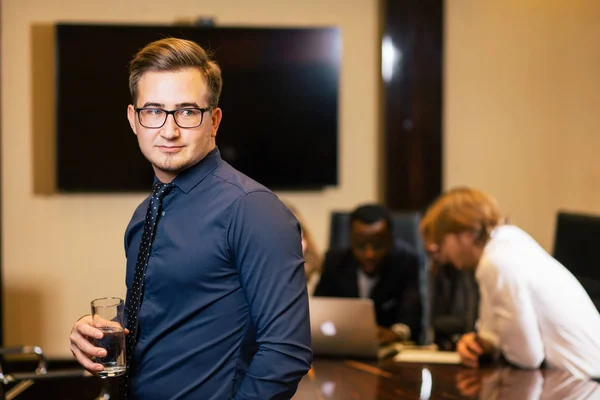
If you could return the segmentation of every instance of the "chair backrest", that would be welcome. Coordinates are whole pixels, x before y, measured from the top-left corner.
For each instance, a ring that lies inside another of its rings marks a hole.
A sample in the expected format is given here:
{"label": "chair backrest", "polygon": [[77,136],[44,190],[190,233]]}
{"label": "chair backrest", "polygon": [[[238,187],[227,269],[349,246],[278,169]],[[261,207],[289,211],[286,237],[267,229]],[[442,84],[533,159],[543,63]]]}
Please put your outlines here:
{"label": "chair backrest", "polygon": [[[405,247],[407,243],[416,253],[419,260],[419,285],[422,304],[423,308],[422,331],[425,336],[430,329],[430,301],[428,264],[426,261],[426,255],[422,241],[419,232],[420,214],[417,212],[393,212],[391,213],[392,225],[392,231],[397,247]],[[329,249],[350,248],[349,232],[350,228],[350,212],[338,211],[331,212],[330,228]],[[428,337],[417,338],[420,343],[428,342]]]}
{"label": "chair backrest", "polygon": [[595,303],[596,307],[600,310],[600,257],[598,251],[600,244],[600,216],[582,214],[563,211],[559,211],[557,217],[553,256],[575,275]]}

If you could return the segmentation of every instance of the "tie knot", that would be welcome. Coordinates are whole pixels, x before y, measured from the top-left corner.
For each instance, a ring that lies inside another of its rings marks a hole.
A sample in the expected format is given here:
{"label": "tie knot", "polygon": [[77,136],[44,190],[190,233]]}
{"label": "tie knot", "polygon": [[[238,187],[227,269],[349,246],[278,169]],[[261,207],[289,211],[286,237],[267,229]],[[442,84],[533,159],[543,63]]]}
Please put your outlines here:
{"label": "tie knot", "polygon": [[166,184],[159,181],[158,181],[154,183],[152,196],[160,200],[172,189],[174,185],[171,183]]}

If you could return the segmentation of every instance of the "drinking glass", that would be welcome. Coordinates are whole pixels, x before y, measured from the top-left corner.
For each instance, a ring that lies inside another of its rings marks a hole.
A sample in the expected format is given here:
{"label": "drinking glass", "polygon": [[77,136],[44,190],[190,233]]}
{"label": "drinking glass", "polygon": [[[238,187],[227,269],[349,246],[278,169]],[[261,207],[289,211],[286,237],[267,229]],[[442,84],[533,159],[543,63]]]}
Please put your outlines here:
{"label": "drinking glass", "polygon": [[123,375],[126,371],[124,320],[124,303],[123,299],[114,297],[106,297],[93,300],[91,306],[93,325],[103,333],[102,339],[94,339],[94,345],[105,349],[108,354],[104,357],[96,357],[96,362],[104,365],[104,370],[98,373],[101,378],[113,377]]}

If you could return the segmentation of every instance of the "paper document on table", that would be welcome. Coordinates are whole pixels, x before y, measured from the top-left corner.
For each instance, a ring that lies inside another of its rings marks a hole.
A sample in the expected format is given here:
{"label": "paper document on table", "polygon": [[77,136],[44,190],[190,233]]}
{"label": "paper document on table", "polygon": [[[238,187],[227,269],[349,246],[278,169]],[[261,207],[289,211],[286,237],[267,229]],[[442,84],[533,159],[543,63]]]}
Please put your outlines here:
{"label": "paper document on table", "polygon": [[450,351],[446,351],[410,349],[406,349],[401,351],[394,357],[394,361],[399,362],[433,363],[442,364],[460,364],[460,359],[458,353]]}

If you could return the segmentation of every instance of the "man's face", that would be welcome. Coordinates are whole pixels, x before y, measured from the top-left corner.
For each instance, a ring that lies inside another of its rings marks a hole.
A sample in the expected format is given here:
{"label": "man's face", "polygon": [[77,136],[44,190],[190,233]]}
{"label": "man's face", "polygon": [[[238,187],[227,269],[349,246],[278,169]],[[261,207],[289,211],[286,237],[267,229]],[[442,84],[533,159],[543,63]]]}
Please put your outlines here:
{"label": "man's face", "polygon": [[388,254],[392,246],[391,233],[387,221],[384,220],[378,221],[372,224],[368,224],[354,220],[351,225],[350,237],[352,253],[359,262],[363,271],[369,275],[375,275],[378,271],[379,264],[384,257]]}
{"label": "man's face", "polygon": [[[173,115],[168,115],[165,124],[159,128],[147,128],[141,125],[133,105],[128,106],[128,118],[131,128],[137,137],[140,148],[145,157],[150,161],[158,178],[163,182],[171,182],[179,173],[201,161],[215,146],[215,139],[222,114],[219,108],[204,113],[202,124],[195,128],[181,128],[175,123]],[[201,108],[207,108],[207,88],[206,79],[197,68],[186,68],[181,70],[160,72],[148,72],[144,73],[138,83],[136,107],[153,107],[170,110],[194,107]]]}
{"label": "man's face", "polygon": [[475,243],[475,236],[470,232],[462,232],[460,233],[453,233],[445,235],[439,245],[431,243],[426,244],[426,249],[433,261],[439,264],[450,264],[459,270],[467,270],[474,269],[479,262],[480,255],[477,247]]}

